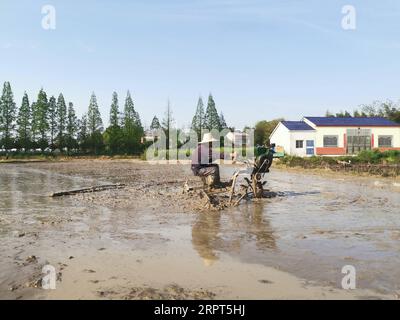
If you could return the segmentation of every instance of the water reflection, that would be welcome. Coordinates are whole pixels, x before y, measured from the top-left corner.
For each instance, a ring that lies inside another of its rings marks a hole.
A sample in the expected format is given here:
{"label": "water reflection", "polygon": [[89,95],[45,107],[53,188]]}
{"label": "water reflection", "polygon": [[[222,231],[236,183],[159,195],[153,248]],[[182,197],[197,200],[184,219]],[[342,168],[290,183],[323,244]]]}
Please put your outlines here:
{"label": "water reflection", "polygon": [[37,222],[42,223],[44,219],[57,219],[59,216],[50,216],[49,214],[64,212],[69,213],[70,199],[57,199],[57,201],[49,197],[50,193],[59,190],[76,188],[86,182],[76,178],[69,178],[55,173],[27,168],[20,166],[0,165],[0,201],[1,225],[10,224],[16,227],[16,223],[21,224],[32,223]]}
{"label": "water reflection", "polygon": [[260,202],[246,204],[236,209],[222,213],[199,213],[192,228],[192,245],[207,266],[218,260],[218,252],[224,251],[231,252],[238,252],[253,245],[257,251],[276,250],[276,241],[273,229],[270,223],[269,217],[267,216],[266,203],[262,201]]}
{"label": "water reflection", "polygon": [[1,194],[0,207],[0,212],[2,212],[6,209],[11,210],[14,206],[14,197],[10,197],[9,198],[8,193],[13,194],[15,193],[15,173],[11,172],[12,173],[4,174],[0,174],[0,190]]}
{"label": "water reflection", "polygon": [[245,216],[246,220],[246,224],[249,229],[248,233],[250,237],[254,236],[256,245],[259,250],[276,249],[276,241],[273,230],[271,226],[270,220],[265,214],[266,211],[265,206],[265,202],[261,201],[251,206],[249,215]]}
{"label": "water reflection", "polygon": [[215,252],[218,246],[218,243],[222,241],[219,234],[220,230],[221,222],[221,213],[218,212],[214,214],[202,213],[199,214],[192,228],[192,244],[194,248],[202,259],[205,265],[210,265],[219,258]]}

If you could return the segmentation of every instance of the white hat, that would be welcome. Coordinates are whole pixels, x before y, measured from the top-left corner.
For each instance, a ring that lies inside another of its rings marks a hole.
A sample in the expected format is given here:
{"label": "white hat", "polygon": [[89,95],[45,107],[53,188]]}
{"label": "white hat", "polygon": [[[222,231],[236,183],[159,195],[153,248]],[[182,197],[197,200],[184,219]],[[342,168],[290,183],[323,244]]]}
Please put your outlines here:
{"label": "white hat", "polygon": [[199,142],[200,144],[214,142],[218,142],[218,140],[213,137],[211,133],[205,133],[203,137],[202,141]]}

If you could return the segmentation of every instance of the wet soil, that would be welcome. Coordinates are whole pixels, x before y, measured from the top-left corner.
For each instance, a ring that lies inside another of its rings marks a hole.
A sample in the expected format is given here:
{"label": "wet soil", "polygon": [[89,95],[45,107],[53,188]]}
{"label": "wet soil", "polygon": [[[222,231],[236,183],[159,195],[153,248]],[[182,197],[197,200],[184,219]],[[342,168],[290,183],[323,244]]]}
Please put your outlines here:
{"label": "wet soil", "polygon": [[[360,178],[311,174],[273,169],[268,176],[268,188],[280,195],[274,198],[245,202],[237,207],[218,212],[198,212],[197,196],[181,194],[185,180],[195,187],[201,184],[191,173],[188,165],[155,165],[133,160],[77,160],[64,162],[0,165],[0,192],[2,205],[0,209],[0,234],[2,258],[0,262],[0,298],[24,299],[33,298],[160,299],[266,298],[396,298],[400,289],[400,250],[398,245],[400,238],[400,207],[399,188],[391,179]],[[126,188],[71,196],[54,199],[47,196],[52,192],[75,189],[110,183],[124,183]],[[351,264],[357,269],[357,290],[350,292],[341,289],[342,267]],[[45,264],[55,266],[57,280],[57,290],[41,290],[42,268]],[[228,166],[221,171],[227,180],[236,168]]]}

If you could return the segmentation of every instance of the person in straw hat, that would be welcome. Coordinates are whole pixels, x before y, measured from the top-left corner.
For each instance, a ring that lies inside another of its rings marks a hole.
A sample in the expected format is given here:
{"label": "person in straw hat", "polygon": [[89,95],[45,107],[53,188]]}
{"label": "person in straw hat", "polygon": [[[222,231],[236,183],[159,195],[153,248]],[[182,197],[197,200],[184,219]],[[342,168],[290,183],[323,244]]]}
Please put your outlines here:
{"label": "person in straw hat", "polygon": [[220,141],[213,137],[211,133],[205,133],[202,140],[198,145],[196,149],[192,155],[192,163],[191,168],[195,176],[202,178],[203,182],[210,187],[217,186],[220,182],[220,177],[219,168],[218,164],[212,163],[216,160],[220,158],[215,155],[212,151],[212,144]]}

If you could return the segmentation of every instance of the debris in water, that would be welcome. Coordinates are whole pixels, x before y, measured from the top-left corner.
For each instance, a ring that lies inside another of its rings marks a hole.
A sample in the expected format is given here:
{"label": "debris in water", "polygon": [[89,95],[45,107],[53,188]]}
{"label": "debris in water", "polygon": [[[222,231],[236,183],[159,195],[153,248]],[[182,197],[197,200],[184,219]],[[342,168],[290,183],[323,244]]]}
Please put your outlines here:
{"label": "debris in water", "polygon": [[85,193],[96,192],[114,189],[120,189],[125,187],[127,185],[123,184],[113,184],[109,185],[93,186],[92,187],[74,190],[58,192],[52,194],[51,197],[58,197],[70,195]]}

